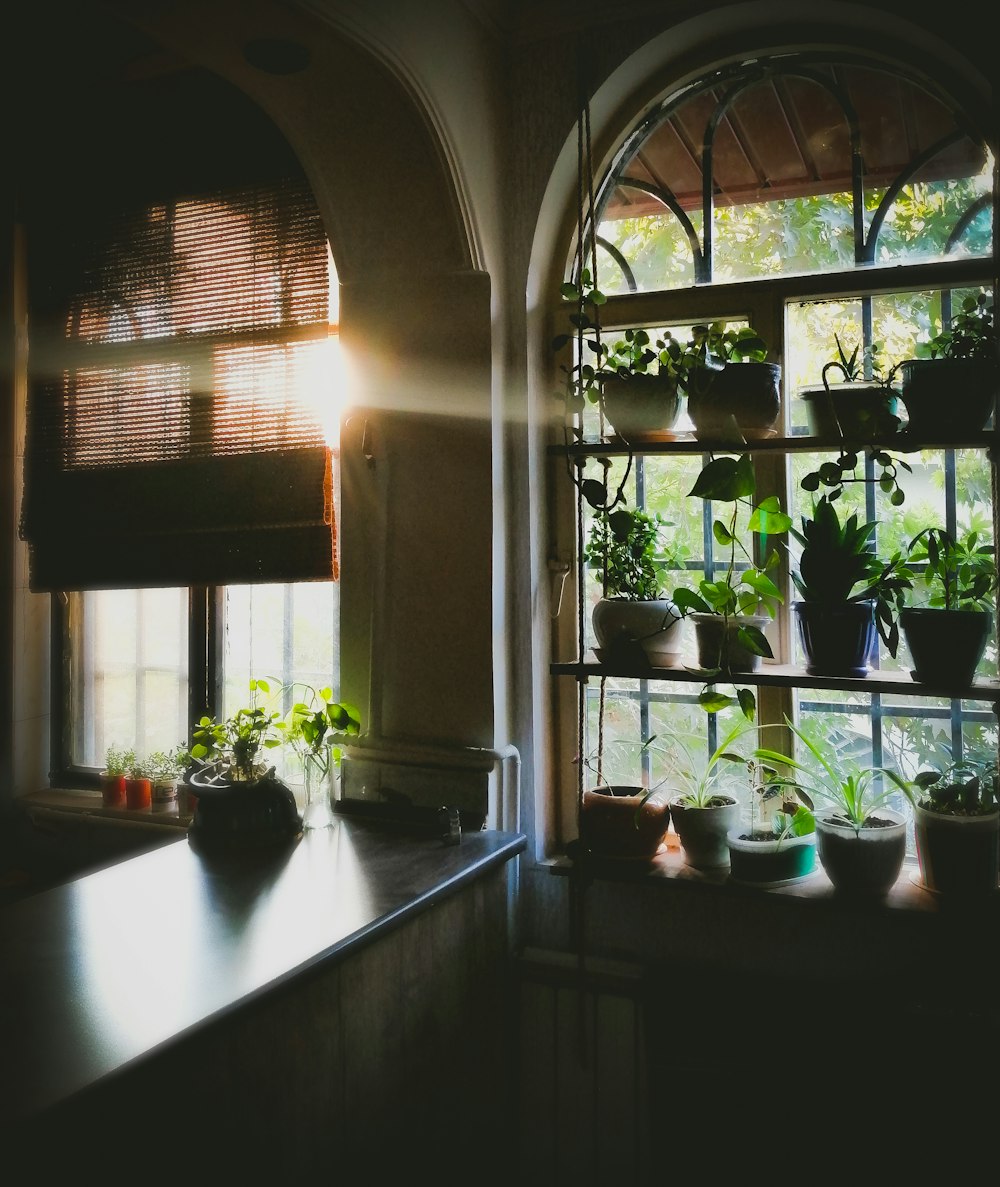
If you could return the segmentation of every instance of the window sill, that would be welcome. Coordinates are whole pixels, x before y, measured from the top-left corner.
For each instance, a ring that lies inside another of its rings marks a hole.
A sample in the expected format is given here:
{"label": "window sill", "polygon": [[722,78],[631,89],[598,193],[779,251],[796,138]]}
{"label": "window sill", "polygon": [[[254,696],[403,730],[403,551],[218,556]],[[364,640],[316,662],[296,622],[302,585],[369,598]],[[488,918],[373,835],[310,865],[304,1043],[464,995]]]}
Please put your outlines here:
{"label": "window sill", "polygon": [[757,886],[732,881],[728,867],[709,870],[694,869],[686,864],[676,838],[671,833],[664,851],[651,859],[586,857],[583,861],[566,856],[557,856],[544,863],[552,875],[577,879],[583,888],[594,882],[623,883],[662,887],[670,892],[737,896],[768,897],[777,900],[806,900],[825,904],[834,910],[893,911],[948,915],[955,914],[1000,920],[1000,891],[972,900],[956,901],[944,898],[920,886],[918,866],[914,858],[906,858],[899,877],[887,895],[877,898],[855,899],[837,892],[817,859],[816,871],[799,881]]}
{"label": "window sill", "polygon": [[177,802],[140,809],[121,809],[104,807],[100,791],[52,788],[26,794],[20,801],[29,812],[34,808],[95,816],[105,819],[130,824],[147,824],[186,829],[192,819],[189,812],[181,812]]}

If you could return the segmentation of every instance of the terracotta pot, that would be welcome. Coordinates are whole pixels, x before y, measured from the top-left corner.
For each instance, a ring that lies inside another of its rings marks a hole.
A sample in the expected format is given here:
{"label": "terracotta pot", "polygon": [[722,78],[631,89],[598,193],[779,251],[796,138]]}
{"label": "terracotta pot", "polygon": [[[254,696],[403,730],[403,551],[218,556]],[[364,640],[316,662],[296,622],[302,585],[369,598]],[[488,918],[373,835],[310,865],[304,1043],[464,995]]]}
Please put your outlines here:
{"label": "terracotta pot", "polygon": [[117,808],[124,808],[126,804],[126,780],[123,774],[112,775],[105,771],[100,774],[102,794],[102,803],[104,807]]}
{"label": "terracotta pot", "polygon": [[146,809],[151,806],[152,798],[152,784],[150,778],[133,778],[129,777],[125,779],[126,801],[127,809]]}
{"label": "terracotta pot", "polygon": [[670,809],[666,795],[656,792],[648,794],[640,787],[621,785],[604,785],[583,792],[580,817],[580,837],[586,847],[595,855],[607,857],[652,858],[662,849],[670,821]]}

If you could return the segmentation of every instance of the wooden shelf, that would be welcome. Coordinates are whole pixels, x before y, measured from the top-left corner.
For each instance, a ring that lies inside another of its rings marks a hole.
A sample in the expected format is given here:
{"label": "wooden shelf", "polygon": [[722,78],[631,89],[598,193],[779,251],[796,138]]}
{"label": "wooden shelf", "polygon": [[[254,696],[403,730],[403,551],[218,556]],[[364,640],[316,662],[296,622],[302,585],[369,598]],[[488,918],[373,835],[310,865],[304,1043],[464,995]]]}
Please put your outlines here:
{"label": "wooden shelf", "polygon": [[[888,672],[874,671],[861,678],[812,676],[795,666],[763,663],[758,671],[750,673],[735,673],[716,677],[713,683],[779,687],[794,687],[830,691],[846,691],[996,702],[1000,702],[1000,681],[991,679],[975,680],[971,686],[949,687],[915,682],[907,672]],[[603,663],[592,656],[581,661],[550,663],[550,674],[585,680],[609,677],[703,684],[706,680],[694,669],[645,666],[623,663]]]}
{"label": "wooden shelf", "polygon": [[949,441],[917,439],[904,432],[876,443],[855,443],[839,438],[802,435],[749,441],[741,443],[699,440],[687,435],[672,441],[649,443],[631,447],[617,439],[566,444],[551,444],[548,449],[549,455],[582,457],[642,455],[698,455],[710,452],[721,453],[803,453],[824,453],[851,450],[861,454],[875,445],[879,448],[896,453],[911,453],[926,449],[980,448],[991,452],[998,445],[998,434],[993,430],[986,430]]}

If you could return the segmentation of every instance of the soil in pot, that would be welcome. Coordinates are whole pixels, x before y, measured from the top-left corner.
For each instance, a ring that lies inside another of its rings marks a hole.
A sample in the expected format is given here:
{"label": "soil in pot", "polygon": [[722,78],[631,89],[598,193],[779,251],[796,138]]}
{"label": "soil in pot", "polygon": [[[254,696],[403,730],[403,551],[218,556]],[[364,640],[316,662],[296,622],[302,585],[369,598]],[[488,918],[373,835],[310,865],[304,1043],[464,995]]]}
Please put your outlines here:
{"label": "soil in pot", "polygon": [[664,794],[656,792],[647,794],[642,788],[628,785],[604,785],[583,791],[580,816],[580,839],[594,856],[652,859],[663,847],[670,820],[669,802]]}
{"label": "soil in pot", "polygon": [[740,808],[736,800],[729,796],[719,795],[713,797],[711,802],[704,807],[692,807],[675,798],[670,805],[673,828],[679,838],[686,863],[695,869],[708,869],[728,866],[730,862],[727,834],[738,825]]}
{"label": "soil in pot", "polygon": [[817,850],[820,862],[839,894],[878,897],[887,894],[899,877],[905,856],[908,821],[902,814],[888,809],[883,809],[869,817],[859,830],[844,817],[832,812],[816,815]]}

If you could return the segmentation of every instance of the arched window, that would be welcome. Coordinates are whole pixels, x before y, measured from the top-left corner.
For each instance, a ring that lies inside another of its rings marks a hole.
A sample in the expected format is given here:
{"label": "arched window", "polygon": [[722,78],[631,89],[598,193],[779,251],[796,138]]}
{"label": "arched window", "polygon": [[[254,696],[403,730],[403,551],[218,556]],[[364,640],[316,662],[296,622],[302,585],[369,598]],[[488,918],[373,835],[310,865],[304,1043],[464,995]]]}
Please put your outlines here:
{"label": "arched window", "polygon": [[[808,478],[843,448],[815,435],[800,394],[843,349],[864,379],[918,354],[969,295],[994,297],[994,153],[984,137],[929,80],[857,55],[801,52],[731,64],[666,97],[625,136],[605,175],[597,179],[595,209],[582,228],[584,251],[573,255],[565,279],[578,282],[581,258],[607,302],[598,307],[601,336],[609,347],[631,329],[686,343],[698,325],[751,326],[765,341],[768,359],[781,365],[781,410],[768,439],[703,442],[684,403],[672,429],[636,448],[615,433],[600,399],[573,410],[560,462],[568,449],[578,477],[621,488],[627,504],[663,517],[664,592],[717,577],[726,566],[711,501],[689,496],[706,460],[746,449],[753,460],[757,497],[776,496],[796,527],[814,504]],[[791,611],[797,543],[789,535],[777,544],[779,564],[772,574],[782,599],[766,632],[774,656],[763,667],[775,677],[755,687],[758,722],[780,727],[786,715],[864,760],[908,773],[953,757],[996,753],[997,723],[991,702],[913,695],[904,680],[912,664],[904,639],[893,657],[880,643],[871,684],[802,679],[805,660]],[[656,785],[670,767],[665,751],[678,736],[706,756],[741,710],[735,702],[709,714],[697,701],[704,686],[695,678],[658,679],[600,663],[590,614],[603,589],[600,571],[581,564],[581,660],[588,679],[576,686],[580,663],[553,663],[565,724],[587,766],[600,750],[604,782]],[[940,441],[907,439],[905,412],[893,455],[904,502],[892,502],[893,485],[878,482],[883,468],[863,446],[839,496],[839,510],[877,521],[876,552],[886,558],[931,522],[994,540],[995,513],[986,438],[956,445],[944,426]],[[579,766],[561,762],[563,820],[574,821]],[[586,548],[596,515],[588,499],[580,497],[573,541]],[[996,677],[998,652],[993,631],[979,674]],[[690,631],[679,668],[700,666]]]}

